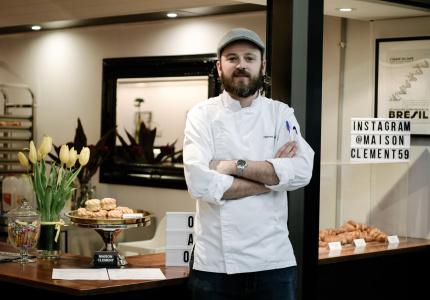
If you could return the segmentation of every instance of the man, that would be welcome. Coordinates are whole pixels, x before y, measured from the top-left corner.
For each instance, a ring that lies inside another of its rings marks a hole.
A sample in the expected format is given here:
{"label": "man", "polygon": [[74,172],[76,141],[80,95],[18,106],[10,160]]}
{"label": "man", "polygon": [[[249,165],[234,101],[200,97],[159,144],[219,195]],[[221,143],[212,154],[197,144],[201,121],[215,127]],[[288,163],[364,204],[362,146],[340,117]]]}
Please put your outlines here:
{"label": "man", "polygon": [[297,278],[295,257],[288,236],[287,218],[288,214],[287,192],[305,186],[311,180],[314,152],[300,134],[300,129],[292,110],[287,104],[263,97],[260,93],[266,66],[264,58],[265,46],[256,33],[243,28],[236,28],[227,33],[218,44],[218,59],[217,66],[220,79],[225,89],[221,95],[198,104],[188,113],[185,131],[184,150],[185,175],[190,195],[196,199],[195,242],[192,260],[190,264],[189,286],[193,299],[283,299],[295,299],[297,294],[296,283]]}

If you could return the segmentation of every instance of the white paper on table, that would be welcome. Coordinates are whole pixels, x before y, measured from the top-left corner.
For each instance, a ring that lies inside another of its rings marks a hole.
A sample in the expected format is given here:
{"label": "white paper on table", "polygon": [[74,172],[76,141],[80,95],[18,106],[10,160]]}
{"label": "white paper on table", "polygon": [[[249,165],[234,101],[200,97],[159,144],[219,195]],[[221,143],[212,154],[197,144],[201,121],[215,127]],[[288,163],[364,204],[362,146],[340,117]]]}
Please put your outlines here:
{"label": "white paper on table", "polygon": [[109,280],[109,277],[106,268],[94,269],[65,269],[53,268],[52,275],[52,279],[75,280]]}
{"label": "white paper on table", "polygon": [[133,268],[129,269],[108,269],[109,276],[111,280],[161,280],[166,278],[162,272],[160,268]]}

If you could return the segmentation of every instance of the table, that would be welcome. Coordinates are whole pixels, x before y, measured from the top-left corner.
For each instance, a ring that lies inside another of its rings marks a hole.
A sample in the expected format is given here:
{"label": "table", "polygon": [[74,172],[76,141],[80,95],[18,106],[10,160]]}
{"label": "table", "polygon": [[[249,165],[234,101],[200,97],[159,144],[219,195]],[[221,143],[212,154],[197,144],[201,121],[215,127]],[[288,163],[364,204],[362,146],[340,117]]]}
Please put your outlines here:
{"label": "table", "polygon": [[[62,252],[60,260],[43,260],[37,259],[36,263],[24,264],[9,262],[4,262],[0,263],[0,286],[3,292],[12,289],[14,296],[34,296],[35,292],[42,297],[45,296],[87,296],[105,298],[108,296],[153,296],[174,297],[174,299],[189,299],[186,285],[188,274],[188,267],[165,267],[165,253],[151,254],[127,257],[128,265],[122,268],[160,268],[167,279],[161,280],[52,280],[52,268],[59,268],[69,269],[74,268],[91,269],[90,265],[94,257],[89,257],[65,253]],[[18,252],[9,244],[0,242],[0,251],[9,252]]]}
{"label": "table", "polygon": [[[318,289],[319,299],[332,299],[336,295],[349,293],[348,299],[352,299],[350,291],[351,287],[350,282],[359,282],[360,288],[353,293],[359,299],[366,298],[369,294],[386,299],[391,295],[395,296],[402,289],[408,287],[420,293],[426,286],[417,278],[422,277],[421,271],[430,269],[430,240],[408,238],[406,242],[401,242],[397,247],[391,248],[388,244],[380,243],[368,244],[362,252],[355,251],[353,246],[344,246],[340,254],[332,255],[325,249],[319,249],[319,278]],[[0,286],[4,292],[10,288],[17,292],[13,295],[32,296],[36,291],[39,296],[56,296],[60,295],[85,296],[104,298],[108,296],[143,296],[148,297],[155,296],[159,299],[189,299],[186,285],[188,274],[188,267],[165,267],[165,253],[151,254],[127,257],[128,265],[122,268],[141,268],[148,267],[161,269],[167,279],[150,281],[140,280],[118,280],[100,281],[78,280],[52,280],[52,268],[89,268],[93,258],[85,256],[63,253],[60,260],[39,260],[35,263],[23,265],[9,262],[0,264]],[[0,242],[0,251],[17,252],[10,244]]]}

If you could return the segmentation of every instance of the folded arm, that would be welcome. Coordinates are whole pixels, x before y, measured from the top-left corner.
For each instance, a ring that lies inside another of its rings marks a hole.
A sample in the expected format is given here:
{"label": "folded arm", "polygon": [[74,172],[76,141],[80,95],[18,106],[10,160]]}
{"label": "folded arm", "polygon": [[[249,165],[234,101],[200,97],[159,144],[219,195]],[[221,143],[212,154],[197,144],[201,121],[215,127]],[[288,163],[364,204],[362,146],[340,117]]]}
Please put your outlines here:
{"label": "folded arm", "polygon": [[[279,184],[279,179],[272,164],[267,161],[248,161],[246,167],[243,172],[243,178],[234,178],[233,183],[229,189],[223,194],[223,199],[233,199],[265,193],[271,190],[265,186],[268,185],[275,185]],[[230,175],[236,175],[236,160],[230,160],[228,161],[211,161],[209,164],[209,168],[216,171],[221,174]],[[297,155],[296,154],[298,149],[296,141],[292,141],[285,144],[280,148],[274,158],[291,158]]]}

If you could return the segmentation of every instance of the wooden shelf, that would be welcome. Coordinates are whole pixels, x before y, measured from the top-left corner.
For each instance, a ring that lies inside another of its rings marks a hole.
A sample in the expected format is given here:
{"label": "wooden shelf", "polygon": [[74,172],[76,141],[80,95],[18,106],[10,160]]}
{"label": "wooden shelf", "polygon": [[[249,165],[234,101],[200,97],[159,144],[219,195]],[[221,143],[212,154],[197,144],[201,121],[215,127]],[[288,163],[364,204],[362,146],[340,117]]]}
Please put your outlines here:
{"label": "wooden shelf", "polygon": [[340,251],[331,251],[326,248],[319,248],[319,265],[331,264],[341,262],[356,260],[379,257],[398,254],[409,253],[417,251],[430,250],[430,240],[425,239],[398,237],[400,242],[396,245],[391,245],[387,243],[375,242],[369,243],[363,248],[357,248],[351,245],[343,246]]}

